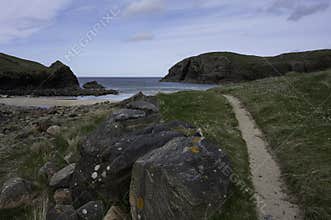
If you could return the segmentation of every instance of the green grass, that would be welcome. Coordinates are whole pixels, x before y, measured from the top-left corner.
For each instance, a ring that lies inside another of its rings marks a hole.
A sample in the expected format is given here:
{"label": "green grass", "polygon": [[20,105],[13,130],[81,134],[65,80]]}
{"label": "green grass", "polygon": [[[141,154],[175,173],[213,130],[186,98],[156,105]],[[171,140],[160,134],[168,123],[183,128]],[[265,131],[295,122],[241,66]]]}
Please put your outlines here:
{"label": "green grass", "polygon": [[322,219],[331,219],[331,96],[331,70],[309,74],[304,74],[292,73],[282,77],[265,79],[253,82],[221,87],[213,90],[217,92],[231,94],[241,99],[253,116],[265,134],[266,138],[270,145],[271,150],[276,156],[280,164],[283,176],[290,190],[303,211],[305,219],[309,220]]}
{"label": "green grass", "polygon": [[[182,120],[190,123],[202,129],[207,138],[215,142],[229,155],[233,168],[234,172],[247,187],[251,189],[252,185],[250,175],[247,150],[244,141],[243,141],[237,128],[238,124],[232,111],[231,107],[223,97],[213,92],[181,92],[168,95],[162,94],[158,95],[162,116],[165,121],[176,120]],[[257,217],[255,206],[255,202],[249,194],[242,190],[240,186],[232,183],[230,195],[223,207],[222,212],[212,219],[216,220],[220,219],[225,220],[255,220]]]}

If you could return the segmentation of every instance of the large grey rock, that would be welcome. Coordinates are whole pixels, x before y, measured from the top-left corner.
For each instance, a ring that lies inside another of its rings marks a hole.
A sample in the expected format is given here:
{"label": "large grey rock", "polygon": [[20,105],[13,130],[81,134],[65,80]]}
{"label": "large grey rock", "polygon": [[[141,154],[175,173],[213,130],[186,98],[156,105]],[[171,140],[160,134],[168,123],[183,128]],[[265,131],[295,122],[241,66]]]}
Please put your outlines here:
{"label": "large grey rock", "polygon": [[70,205],[57,205],[53,208],[49,209],[47,213],[46,220],[78,220],[78,217],[74,208]]}
{"label": "large grey rock", "polygon": [[90,201],[90,202],[84,205],[77,210],[77,214],[80,220],[102,220],[104,215],[104,206],[102,202],[100,201]]}
{"label": "large grey rock", "polygon": [[0,200],[0,209],[7,209],[18,208],[30,204],[33,198],[32,184],[29,182],[21,178],[13,178],[8,180],[3,184],[3,185],[1,189]]}
{"label": "large grey rock", "polygon": [[[131,170],[134,163],[138,158],[155,149],[161,147],[173,138],[183,136],[186,130],[196,130],[186,123],[175,121],[168,123],[150,125],[135,131],[121,133],[113,127],[111,121],[107,126],[103,126],[100,132],[105,135],[100,137],[100,133],[96,135],[91,135],[81,149],[81,157],[71,181],[70,187],[74,193],[74,197],[85,201],[86,195],[92,196],[98,194],[105,194],[114,201],[122,200],[128,194],[131,176]],[[118,129],[123,130],[119,124]],[[108,132],[103,133],[106,129]],[[92,197],[93,200],[98,199]],[[77,201],[78,205],[81,202]]]}
{"label": "large grey rock", "polygon": [[127,107],[131,109],[136,109],[145,111],[150,112],[158,112],[159,110],[155,105],[149,102],[143,101],[133,101],[135,102],[131,102],[127,104]]}
{"label": "large grey rock", "polygon": [[162,147],[150,152],[137,160],[133,167],[130,191],[130,198],[131,212],[133,220],[140,219],[150,219],[167,220],[171,219],[194,220],[208,219],[208,217],[219,211],[227,196],[230,180],[230,176],[229,169],[224,173],[224,167],[229,168],[229,160],[218,147],[207,142],[201,137],[180,137],[172,140]]}
{"label": "large grey rock", "polygon": [[76,164],[71,164],[67,166],[60,170],[56,173],[54,174],[50,180],[49,185],[53,187],[67,187],[70,179],[75,169]]}
{"label": "large grey rock", "polygon": [[122,121],[132,119],[142,118],[146,116],[146,113],[144,111],[129,109],[120,109],[115,111],[114,111],[112,115],[115,121]]}

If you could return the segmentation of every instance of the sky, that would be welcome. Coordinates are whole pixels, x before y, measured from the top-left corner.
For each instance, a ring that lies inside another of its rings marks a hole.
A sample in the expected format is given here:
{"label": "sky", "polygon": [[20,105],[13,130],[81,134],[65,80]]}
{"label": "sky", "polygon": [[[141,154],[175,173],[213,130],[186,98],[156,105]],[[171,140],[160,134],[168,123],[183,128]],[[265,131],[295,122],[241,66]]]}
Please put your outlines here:
{"label": "sky", "polygon": [[187,57],[213,51],[228,51],[240,53],[268,56],[288,52],[331,48],[331,0],[233,0],[229,1],[221,0],[56,0],[49,1],[41,0],[14,0],[8,1],[0,0],[0,52],[36,61],[48,66],[57,60],[61,61],[71,67],[75,74],[79,76],[114,76],[118,77],[147,76],[165,76],[172,65]]}

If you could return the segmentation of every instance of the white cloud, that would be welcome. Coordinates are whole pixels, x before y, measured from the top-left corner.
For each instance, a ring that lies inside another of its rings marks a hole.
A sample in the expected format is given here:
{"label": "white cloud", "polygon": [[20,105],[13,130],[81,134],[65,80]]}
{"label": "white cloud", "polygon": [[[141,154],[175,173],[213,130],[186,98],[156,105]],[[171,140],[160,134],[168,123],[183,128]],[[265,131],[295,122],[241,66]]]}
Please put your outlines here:
{"label": "white cloud", "polygon": [[161,11],[165,8],[165,4],[163,0],[136,0],[131,3],[127,5],[127,6],[124,10],[124,14],[129,16],[134,15],[147,14]]}
{"label": "white cloud", "polygon": [[304,17],[326,10],[330,5],[330,1],[328,0],[290,0],[292,1],[284,0],[275,0],[271,6],[269,7],[268,11],[273,12],[280,14],[289,14],[288,16],[288,20],[293,21],[297,21]]}
{"label": "white cloud", "polygon": [[0,1],[0,43],[9,41],[13,39],[19,38],[23,38],[27,37],[43,28],[49,24],[57,15],[59,11],[69,4],[68,3],[72,0],[54,0],[50,1],[40,0],[13,0],[9,1]]}
{"label": "white cloud", "polygon": [[128,41],[134,42],[149,41],[154,39],[154,35],[151,33],[139,33],[135,35],[128,39]]}

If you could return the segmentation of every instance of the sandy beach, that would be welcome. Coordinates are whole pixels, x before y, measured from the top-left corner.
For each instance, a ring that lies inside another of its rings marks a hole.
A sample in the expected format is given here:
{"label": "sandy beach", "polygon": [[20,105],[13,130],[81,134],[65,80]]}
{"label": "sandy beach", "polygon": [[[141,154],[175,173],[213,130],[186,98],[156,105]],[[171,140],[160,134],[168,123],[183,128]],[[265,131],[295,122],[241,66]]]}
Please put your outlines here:
{"label": "sandy beach", "polygon": [[101,99],[87,100],[74,99],[70,99],[63,97],[11,97],[9,98],[0,98],[0,103],[3,104],[15,106],[32,107],[43,107],[64,106],[71,106],[88,105],[92,105],[97,103],[110,102],[110,100]]}

